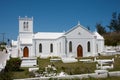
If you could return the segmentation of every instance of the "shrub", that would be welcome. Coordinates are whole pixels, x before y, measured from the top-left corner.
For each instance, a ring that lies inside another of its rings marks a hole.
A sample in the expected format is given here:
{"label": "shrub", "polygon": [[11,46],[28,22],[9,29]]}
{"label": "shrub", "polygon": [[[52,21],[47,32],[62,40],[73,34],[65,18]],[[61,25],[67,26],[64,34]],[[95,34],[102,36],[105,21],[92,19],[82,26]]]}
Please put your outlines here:
{"label": "shrub", "polygon": [[10,72],[6,72],[2,71],[1,73],[0,71],[0,80],[12,80],[12,73]]}
{"label": "shrub", "polygon": [[12,58],[8,61],[7,62],[5,69],[7,71],[19,71],[20,70],[21,60],[22,59],[16,58]]}

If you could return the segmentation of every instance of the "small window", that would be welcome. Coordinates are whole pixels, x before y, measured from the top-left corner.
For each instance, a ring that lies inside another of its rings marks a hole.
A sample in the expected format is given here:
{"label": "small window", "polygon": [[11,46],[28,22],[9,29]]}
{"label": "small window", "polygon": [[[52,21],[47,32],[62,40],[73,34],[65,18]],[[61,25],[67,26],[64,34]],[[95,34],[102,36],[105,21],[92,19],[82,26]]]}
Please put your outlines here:
{"label": "small window", "polygon": [[60,47],[60,54],[61,52],[61,42],[59,43]]}
{"label": "small window", "polygon": [[50,51],[52,54],[53,50],[53,44],[50,44]]}
{"label": "small window", "polygon": [[87,47],[87,51],[90,52],[90,42],[88,40]]}
{"label": "small window", "polygon": [[24,22],[23,24],[24,30],[28,30],[28,22]]}
{"label": "small window", "polygon": [[27,21],[26,27],[28,30],[28,23]]}
{"label": "small window", "polygon": [[25,28],[25,21],[23,24],[24,30]]}
{"label": "small window", "polygon": [[69,45],[69,52],[72,52],[72,42],[70,40]]}
{"label": "small window", "polygon": [[39,47],[39,52],[42,53],[42,44],[40,42]]}

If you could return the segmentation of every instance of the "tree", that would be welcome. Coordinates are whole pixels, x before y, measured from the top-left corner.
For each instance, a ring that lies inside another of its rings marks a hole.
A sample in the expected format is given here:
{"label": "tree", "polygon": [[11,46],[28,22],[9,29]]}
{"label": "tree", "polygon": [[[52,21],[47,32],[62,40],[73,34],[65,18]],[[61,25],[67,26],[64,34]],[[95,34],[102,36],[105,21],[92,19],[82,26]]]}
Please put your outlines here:
{"label": "tree", "polygon": [[102,35],[106,33],[106,31],[105,27],[104,27],[99,23],[97,23],[96,26],[97,32]]}
{"label": "tree", "polygon": [[115,11],[112,15],[112,18],[108,27],[110,29],[110,33],[111,31],[120,32],[120,12],[117,16],[117,13]]}
{"label": "tree", "polygon": [[120,31],[120,12],[118,15],[118,21],[119,33]]}
{"label": "tree", "polygon": [[90,30],[90,26],[87,26],[87,29]]}

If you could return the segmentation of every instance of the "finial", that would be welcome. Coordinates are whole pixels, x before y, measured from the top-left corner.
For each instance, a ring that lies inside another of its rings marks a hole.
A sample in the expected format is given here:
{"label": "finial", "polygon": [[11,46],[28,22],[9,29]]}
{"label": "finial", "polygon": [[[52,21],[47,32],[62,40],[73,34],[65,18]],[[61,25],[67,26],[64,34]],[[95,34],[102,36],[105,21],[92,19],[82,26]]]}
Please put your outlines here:
{"label": "finial", "polygon": [[78,25],[80,25],[80,22],[78,20]]}

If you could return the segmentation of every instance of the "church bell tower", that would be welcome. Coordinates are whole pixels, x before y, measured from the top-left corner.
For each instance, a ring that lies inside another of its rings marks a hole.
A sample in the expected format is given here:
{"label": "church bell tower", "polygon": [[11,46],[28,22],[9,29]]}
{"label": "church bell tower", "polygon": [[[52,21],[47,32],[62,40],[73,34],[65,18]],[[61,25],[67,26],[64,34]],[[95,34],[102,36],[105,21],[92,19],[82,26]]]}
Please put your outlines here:
{"label": "church bell tower", "polygon": [[25,32],[33,33],[33,16],[32,18],[28,18],[26,15],[24,18],[21,18],[19,15],[19,33],[27,33]]}
{"label": "church bell tower", "polygon": [[26,16],[24,17],[19,17],[19,30],[18,43],[18,56],[23,57],[28,57],[32,56],[32,48],[33,44],[32,46],[33,32],[33,17],[29,18]]}
{"label": "church bell tower", "polygon": [[28,18],[26,15],[24,18],[21,18],[19,15],[19,37],[23,38],[21,37],[31,38],[33,33],[33,16],[32,18]]}

